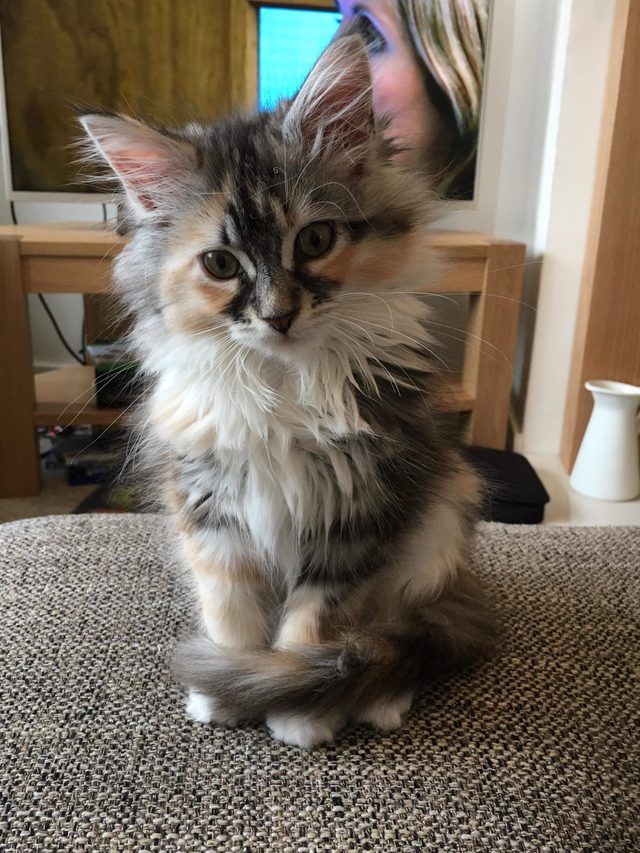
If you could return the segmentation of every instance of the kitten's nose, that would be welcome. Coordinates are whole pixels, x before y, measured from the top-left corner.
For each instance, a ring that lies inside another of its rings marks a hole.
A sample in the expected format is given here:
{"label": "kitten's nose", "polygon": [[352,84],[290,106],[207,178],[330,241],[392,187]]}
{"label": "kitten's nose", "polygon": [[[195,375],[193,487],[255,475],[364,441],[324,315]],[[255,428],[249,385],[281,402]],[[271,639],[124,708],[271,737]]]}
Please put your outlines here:
{"label": "kitten's nose", "polygon": [[265,317],[262,319],[274,329],[282,334],[286,334],[290,328],[299,311],[297,308],[292,311],[275,316]]}

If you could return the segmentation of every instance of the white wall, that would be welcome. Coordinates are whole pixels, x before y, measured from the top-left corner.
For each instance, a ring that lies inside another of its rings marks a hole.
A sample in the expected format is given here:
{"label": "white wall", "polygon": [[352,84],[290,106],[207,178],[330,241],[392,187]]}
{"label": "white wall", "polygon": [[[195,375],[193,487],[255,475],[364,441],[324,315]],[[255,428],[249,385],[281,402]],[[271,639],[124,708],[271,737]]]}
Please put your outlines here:
{"label": "white wall", "polygon": [[481,170],[478,205],[445,218],[444,225],[484,231],[528,244],[518,349],[515,362],[514,391],[520,434],[516,436],[516,447],[530,453],[559,453],[573,338],[610,53],[613,18],[617,0],[494,0],[486,101],[480,153]]}
{"label": "white wall", "polygon": [[559,453],[573,339],[597,161],[616,0],[565,0],[570,7],[566,29],[566,42],[563,46],[564,72],[557,80],[558,92],[557,133],[554,140],[548,140],[547,166],[542,187],[536,240],[544,252],[536,325],[521,446],[526,452]]}

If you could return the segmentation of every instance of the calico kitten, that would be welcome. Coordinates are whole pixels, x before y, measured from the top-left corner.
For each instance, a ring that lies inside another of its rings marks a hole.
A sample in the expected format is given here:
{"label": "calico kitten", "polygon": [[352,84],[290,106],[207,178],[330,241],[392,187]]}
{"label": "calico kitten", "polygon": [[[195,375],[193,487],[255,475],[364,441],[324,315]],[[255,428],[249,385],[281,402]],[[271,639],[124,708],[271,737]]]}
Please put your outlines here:
{"label": "calico kitten", "polygon": [[200,599],[203,632],[179,650],[179,671],[191,691],[187,711],[194,719],[232,725],[241,720],[265,720],[275,738],[305,747],[329,740],[350,720],[367,721],[384,731],[399,726],[416,690],[449,662],[474,657],[491,639],[491,620],[466,570],[478,500],[478,480],[440,426],[424,304],[404,292],[423,287],[431,269],[427,237],[430,190],[419,175],[404,170],[373,116],[367,53],[357,37],[335,41],[319,60],[296,97],[271,112],[237,115],[210,127],[191,125],[180,131],[158,129],[115,115],[87,114],[81,120],[94,146],[122,181],[135,233],[116,263],[116,279],[136,319],[133,343],[151,386],[143,417],[151,456],[162,459],[162,482],[183,558],[193,572]]}

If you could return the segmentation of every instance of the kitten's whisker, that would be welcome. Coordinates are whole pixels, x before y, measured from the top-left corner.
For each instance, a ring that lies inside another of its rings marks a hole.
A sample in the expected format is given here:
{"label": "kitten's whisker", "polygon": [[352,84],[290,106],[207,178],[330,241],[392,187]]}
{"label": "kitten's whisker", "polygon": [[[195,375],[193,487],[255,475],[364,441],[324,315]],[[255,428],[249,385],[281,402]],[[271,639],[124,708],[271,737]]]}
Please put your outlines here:
{"label": "kitten's whisker", "polygon": [[[386,374],[398,394],[399,392],[399,386],[396,379],[392,375],[388,369],[373,353],[366,349],[361,345],[366,357],[370,358],[375,361]],[[349,323],[359,329],[368,336],[373,347],[375,347],[375,342],[370,334],[358,324],[343,317],[338,318]],[[402,365],[397,365],[405,375],[412,386],[417,387],[416,384],[401,366]]]}
{"label": "kitten's whisker", "polygon": [[376,345],[375,344],[372,334],[366,330],[353,320],[349,319],[344,315],[340,315],[339,319],[350,324],[351,325],[355,326],[367,336],[372,345]]}
{"label": "kitten's whisker", "polygon": [[[385,295],[384,300],[392,296],[400,296],[409,295],[421,297],[437,297],[458,305],[458,301],[450,296],[443,294],[420,291],[413,292],[392,290],[393,291],[385,291]],[[366,291],[349,291],[338,294],[335,298],[339,299],[350,296],[366,296],[382,298],[377,294]]]}
{"label": "kitten's whisker", "polygon": [[321,201],[313,202],[306,207],[310,213],[317,207],[321,207],[324,213],[324,208],[328,206],[337,208],[340,212],[345,221],[349,218],[342,207],[336,202],[328,200]]}
{"label": "kitten's whisker", "polygon": [[478,346],[483,344],[494,350],[499,354],[511,371],[513,370],[513,364],[500,349],[489,341],[481,337],[461,328],[431,320],[427,320],[427,324],[435,325],[455,331],[457,331],[466,336],[478,341]]}
{"label": "kitten's whisker", "polygon": [[[362,378],[371,389],[375,391],[378,397],[380,397],[380,392],[374,378],[373,384],[367,379],[369,372],[366,368],[366,363],[367,353],[359,342],[355,338],[349,337],[345,330],[336,330],[338,339],[352,354],[356,362],[356,366],[359,370]],[[356,378],[351,369],[351,380],[356,388],[362,393],[367,396]],[[365,358],[365,365],[356,349],[352,348],[350,344],[363,349]]]}
{"label": "kitten's whisker", "polygon": [[[435,297],[447,300],[457,305],[458,301],[452,297],[456,296],[463,297],[477,295],[477,292],[471,292],[463,290],[457,291],[448,290],[448,295],[443,294],[426,290],[416,291],[405,291],[391,290],[385,292],[385,298],[408,295],[422,297]],[[489,293],[485,293],[483,297],[490,298],[501,299],[516,303],[537,313],[537,307],[523,300],[501,294]],[[351,291],[339,294],[333,298],[338,299],[354,294],[365,296],[370,295],[377,295],[368,292]]]}
{"label": "kitten's whisker", "polygon": [[344,189],[351,198],[354,203],[364,222],[375,231],[371,223],[362,210],[358,201],[352,191],[348,189],[345,185],[339,182],[335,181],[331,181],[317,187],[315,189],[321,189],[325,187],[333,185],[337,185]]}
{"label": "kitten's whisker", "polygon": [[352,292],[354,291],[340,294],[341,297],[365,295],[377,299],[383,303],[387,309],[389,316],[390,321],[393,328],[394,320],[393,315],[390,307],[388,303],[384,298],[377,294],[372,293],[358,292]]}
{"label": "kitten's whisker", "polygon": [[[68,410],[90,390],[95,387],[95,375],[94,380],[81,391],[73,400],[69,401],[62,411],[59,413],[58,417],[61,418],[65,415]],[[113,376],[112,376],[104,383],[104,387],[111,383],[117,376],[128,369],[128,367],[123,367],[115,371]],[[77,418],[93,401],[89,400],[85,404],[80,411],[69,425],[73,424]]]}
{"label": "kitten's whisker", "polygon": [[[139,452],[145,440],[145,434],[144,430],[149,424],[150,419],[148,416],[144,421],[140,420],[134,429],[131,430],[128,437],[124,461],[115,483],[118,484],[122,481],[125,471],[135,471],[134,459],[139,456]],[[131,444],[132,438],[134,443],[131,449]]]}
{"label": "kitten's whisker", "polygon": [[353,318],[372,326],[376,327],[400,336],[408,340],[417,346],[419,349],[423,349],[435,358],[448,370],[448,366],[444,360],[428,347],[426,341],[420,341],[392,328],[366,320],[360,317]]}
{"label": "kitten's whisker", "polygon": [[309,157],[306,164],[304,166],[300,171],[298,175],[291,194],[291,198],[295,198],[295,194],[299,183],[304,173],[309,166],[314,162],[313,158]]}
{"label": "kitten's whisker", "polygon": [[[453,335],[449,333],[445,333],[438,331],[438,338],[445,338],[453,340],[464,344],[466,342],[464,337]],[[487,357],[495,363],[499,363],[499,361],[493,353],[487,353]],[[478,351],[480,350],[480,345],[475,342],[470,342],[468,345]],[[499,365],[502,367],[504,365]]]}
{"label": "kitten's whisker", "polygon": [[[432,350],[427,346],[425,341],[425,343],[419,345],[432,355],[435,358],[439,359],[446,369],[449,369],[445,362]],[[339,316],[347,322],[350,322],[358,327],[362,331],[367,334],[374,346],[375,346],[374,342],[370,334],[364,329],[352,320],[348,320],[346,315],[342,314]],[[360,315],[357,319],[370,325],[378,325],[372,323],[361,316]],[[403,371],[409,380],[411,384],[415,386],[415,383],[407,373],[403,369]],[[395,328],[390,328],[381,326],[379,327],[389,331],[396,332]],[[413,341],[417,344],[419,342]],[[403,346],[405,345],[401,344],[399,345]]]}
{"label": "kitten's whisker", "polygon": [[84,452],[91,447],[128,412],[144,397],[146,392],[143,392],[129,405],[121,411],[119,415],[110,422],[100,433],[94,440],[84,447],[83,447],[81,451],[72,458],[69,464],[73,465],[80,455],[80,453]]}
{"label": "kitten's whisker", "polygon": [[[236,364],[237,349],[231,347],[225,351],[225,355],[229,356],[228,364],[227,364],[219,378],[220,384],[222,384],[225,377],[230,370],[232,366]],[[235,346],[239,348],[241,345],[234,342]]]}
{"label": "kitten's whisker", "polygon": [[[543,259],[534,259],[514,264],[497,267],[491,267],[488,271],[489,277],[495,273],[506,272],[534,267],[540,267],[543,263]],[[456,275],[454,270],[450,270],[447,274],[447,281],[463,281],[471,276],[471,273],[459,273]],[[445,258],[444,266],[445,272],[448,264],[455,265],[455,260],[453,257],[449,260]]]}
{"label": "kitten's whisker", "polygon": [[[202,335],[209,334],[213,337],[222,337],[224,332],[226,331],[224,327],[219,324],[194,332],[187,332],[180,329],[180,334],[189,337],[196,337]],[[214,332],[220,332],[220,335],[213,335]]]}

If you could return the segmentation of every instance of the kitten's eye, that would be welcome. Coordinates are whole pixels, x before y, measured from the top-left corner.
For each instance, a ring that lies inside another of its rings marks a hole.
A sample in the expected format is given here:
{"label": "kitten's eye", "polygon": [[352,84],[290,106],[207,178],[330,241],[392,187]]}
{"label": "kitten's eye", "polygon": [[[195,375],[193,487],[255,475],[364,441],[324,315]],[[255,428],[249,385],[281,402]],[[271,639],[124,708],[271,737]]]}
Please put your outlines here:
{"label": "kitten's eye", "polygon": [[312,258],[317,258],[324,254],[333,246],[334,240],[334,230],[331,224],[324,222],[317,222],[309,225],[302,229],[298,234],[296,238],[296,248],[302,255]]}
{"label": "kitten's eye", "polygon": [[213,250],[207,252],[202,255],[202,263],[207,272],[214,278],[223,280],[232,278],[237,275],[241,268],[239,263],[235,256],[228,251],[220,250]]}

